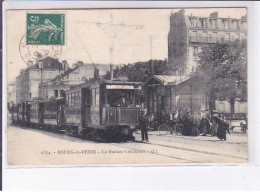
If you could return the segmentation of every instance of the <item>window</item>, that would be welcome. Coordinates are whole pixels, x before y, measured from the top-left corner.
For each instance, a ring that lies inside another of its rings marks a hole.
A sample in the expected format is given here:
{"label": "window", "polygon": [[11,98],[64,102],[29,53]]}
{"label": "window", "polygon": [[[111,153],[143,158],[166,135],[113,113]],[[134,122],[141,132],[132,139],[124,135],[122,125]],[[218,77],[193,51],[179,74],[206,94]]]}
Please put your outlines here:
{"label": "window", "polygon": [[96,105],[96,89],[94,87],[92,90],[92,105]]}
{"label": "window", "polygon": [[194,18],[190,18],[190,21],[191,27],[195,27],[195,19]]}
{"label": "window", "polygon": [[197,41],[197,31],[192,31],[190,37],[190,41]]}
{"label": "window", "polygon": [[70,105],[69,104],[69,97],[67,93],[66,95],[66,106]]}
{"label": "window", "polygon": [[67,97],[68,102],[68,106],[70,106],[70,94],[68,94]]}
{"label": "window", "polygon": [[240,40],[240,34],[238,32],[236,35],[236,39]]}
{"label": "window", "polygon": [[58,90],[54,90],[54,96],[57,97],[58,97]]}
{"label": "window", "polygon": [[241,30],[244,30],[244,23],[245,22],[241,21],[241,26],[240,24]]}
{"label": "window", "polygon": [[77,106],[77,94],[78,93],[74,92],[74,106]]}
{"label": "window", "polygon": [[221,35],[220,38],[221,42],[224,42],[225,39],[223,35]]}
{"label": "window", "polygon": [[71,106],[74,106],[75,104],[75,98],[74,93],[71,93]]}
{"label": "window", "polygon": [[211,25],[211,28],[216,28],[216,20],[215,19],[211,19],[210,21]]}
{"label": "window", "polygon": [[100,87],[96,88],[96,105],[99,105],[99,99],[100,98],[99,94],[100,96],[99,92],[99,88]]}
{"label": "window", "polygon": [[233,26],[236,31],[238,28],[238,22],[237,21],[233,21]]}
{"label": "window", "polygon": [[206,28],[206,19],[202,18],[204,19],[201,18],[199,19],[201,23],[201,27],[204,28]]}
{"label": "window", "polygon": [[193,49],[193,56],[198,56],[198,46],[194,46]]}
{"label": "window", "polygon": [[224,20],[223,22],[224,26],[225,29],[229,29],[229,21],[228,20]]}
{"label": "window", "polygon": [[228,41],[230,41],[230,33],[226,33],[226,35],[225,39]]}
{"label": "window", "polygon": [[203,31],[202,36],[202,40],[203,42],[207,42],[207,31]]}
{"label": "window", "polygon": [[80,97],[80,92],[79,91],[77,92],[78,98],[78,106],[82,105],[81,104]]}
{"label": "window", "polygon": [[213,40],[214,42],[218,41],[218,37],[217,32],[213,32]]}
{"label": "window", "polygon": [[209,34],[209,40],[211,43],[213,39],[212,38],[212,34]]}

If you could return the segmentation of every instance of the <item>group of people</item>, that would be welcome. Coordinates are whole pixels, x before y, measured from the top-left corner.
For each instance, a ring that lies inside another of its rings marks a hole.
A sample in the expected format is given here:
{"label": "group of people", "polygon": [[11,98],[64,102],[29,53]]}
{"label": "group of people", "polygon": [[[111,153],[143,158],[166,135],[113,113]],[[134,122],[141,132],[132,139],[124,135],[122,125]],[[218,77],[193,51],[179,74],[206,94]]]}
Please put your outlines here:
{"label": "group of people", "polygon": [[209,134],[213,136],[217,136],[222,142],[222,140],[226,140],[226,134],[227,130],[229,133],[229,125],[225,118],[225,116],[221,113],[219,113],[215,110],[213,110],[211,116],[209,115],[208,110],[203,110],[202,112],[201,110],[201,115],[198,126],[199,130],[202,132],[203,136],[207,136],[205,135]]}
{"label": "group of people", "polygon": [[210,117],[209,110],[203,110],[197,119],[195,119],[191,109],[186,109],[185,111],[177,110],[174,112],[170,112],[170,114],[166,114],[164,111],[160,115],[156,116],[152,114],[148,115],[143,111],[141,115],[139,120],[140,124],[142,137],[142,141],[149,141],[148,136],[147,129],[157,129],[160,124],[168,124],[172,128],[177,124],[182,124],[183,128],[182,135],[196,135],[201,134],[205,137],[208,133],[213,136],[217,136],[221,141],[226,139],[226,132],[229,131],[229,125],[226,120],[224,115],[213,110]]}

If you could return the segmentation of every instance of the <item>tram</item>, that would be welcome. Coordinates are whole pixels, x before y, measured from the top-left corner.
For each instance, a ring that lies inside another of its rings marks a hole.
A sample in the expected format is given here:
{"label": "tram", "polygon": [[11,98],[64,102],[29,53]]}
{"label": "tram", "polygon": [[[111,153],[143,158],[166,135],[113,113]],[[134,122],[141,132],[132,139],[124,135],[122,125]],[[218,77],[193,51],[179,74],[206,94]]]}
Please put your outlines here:
{"label": "tram", "polygon": [[34,100],[24,103],[16,105],[12,114],[12,119],[14,124],[39,128],[47,130],[51,129],[57,131],[64,131],[67,135],[89,139],[98,141],[121,140],[121,141],[134,140],[133,132],[139,122],[140,106],[139,94],[141,90],[141,82],[128,82],[116,80],[111,81],[105,80],[100,80],[98,81],[90,81],[78,85],[72,86],[69,90],[65,91],[64,97],[58,98],[52,98],[45,100]]}

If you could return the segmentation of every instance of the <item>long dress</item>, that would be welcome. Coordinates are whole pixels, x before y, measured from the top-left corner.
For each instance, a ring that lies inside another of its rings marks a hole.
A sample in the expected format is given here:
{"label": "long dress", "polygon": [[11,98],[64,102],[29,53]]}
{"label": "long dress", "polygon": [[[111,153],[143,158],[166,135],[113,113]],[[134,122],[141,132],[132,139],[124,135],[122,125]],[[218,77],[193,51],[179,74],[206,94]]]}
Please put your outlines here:
{"label": "long dress", "polygon": [[217,137],[222,140],[226,140],[226,130],[227,130],[229,126],[225,121],[218,119],[217,122],[219,123],[217,131]]}

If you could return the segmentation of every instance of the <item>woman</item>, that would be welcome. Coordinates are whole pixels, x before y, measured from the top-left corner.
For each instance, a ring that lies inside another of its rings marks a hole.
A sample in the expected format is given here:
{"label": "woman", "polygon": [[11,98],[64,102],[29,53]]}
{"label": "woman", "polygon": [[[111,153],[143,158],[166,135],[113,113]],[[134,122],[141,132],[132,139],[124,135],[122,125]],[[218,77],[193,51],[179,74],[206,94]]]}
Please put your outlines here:
{"label": "woman", "polygon": [[226,132],[229,127],[229,124],[225,121],[224,117],[220,115],[218,119],[217,120],[218,123],[217,136],[221,141],[224,140],[226,140]]}

